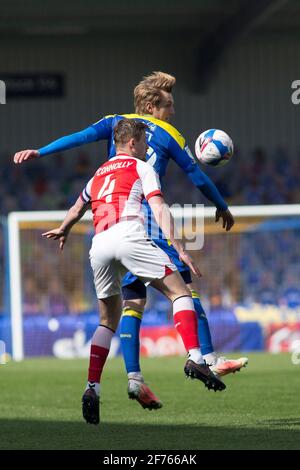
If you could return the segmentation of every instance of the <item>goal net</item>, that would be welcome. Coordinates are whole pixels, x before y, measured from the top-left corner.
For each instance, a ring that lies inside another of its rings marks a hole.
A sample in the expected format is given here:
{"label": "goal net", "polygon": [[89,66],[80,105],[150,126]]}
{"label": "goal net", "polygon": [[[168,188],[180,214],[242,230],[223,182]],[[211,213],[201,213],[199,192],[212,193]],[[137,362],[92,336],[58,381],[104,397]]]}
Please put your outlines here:
{"label": "goal net", "polygon": [[[300,205],[276,206],[236,206],[231,208],[236,221],[232,230],[227,233],[214,220],[215,209],[205,207],[205,232],[203,249],[190,253],[198,262],[203,276],[194,283],[207,314],[215,347],[219,351],[243,351],[268,349],[275,352],[292,350],[300,341]],[[97,303],[89,261],[89,252],[93,231],[90,212],[73,228],[63,253],[58,248],[58,243],[44,239],[41,233],[58,226],[65,215],[64,211],[54,212],[15,212],[8,215],[8,257],[6,269],[10,296],[10,309],[13,357],[18,360],[31,356],[54,356],[63,358],[86,357],[89,352],[89,341],[99,321]],[[178,354],[183,353],[183,347],[172,324],[171,304],[153,289],[149,288],[141,335],[142,353],[148,355]],[[190,239],[195,230],[196,211],[174,208],[172,213],[180,227],[184,227],[183,237]],[[120,350],[119,335],[115,335],[111,355],[119,354]]]}

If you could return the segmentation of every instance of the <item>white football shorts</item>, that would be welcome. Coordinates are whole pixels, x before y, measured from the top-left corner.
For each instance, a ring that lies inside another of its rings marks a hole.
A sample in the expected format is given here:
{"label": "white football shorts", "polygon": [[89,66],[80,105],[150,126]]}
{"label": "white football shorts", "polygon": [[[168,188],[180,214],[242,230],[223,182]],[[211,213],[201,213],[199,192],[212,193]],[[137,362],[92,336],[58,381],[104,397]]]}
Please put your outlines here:
{"label": "white football shorts", "polygon": [[141,221],[137,220],[126,220],[118,223],[106,230],[97,234],[93,237],[92,246],[90,250],[90,260],[94,276],[94,282],[98,299],[106,298],[121,293],[121,280],[128,270],[146,284],[156,279],[163,278],[172,271],[177,271],[176,267],[171,261],[167,254],[162,250],[148,237]]}

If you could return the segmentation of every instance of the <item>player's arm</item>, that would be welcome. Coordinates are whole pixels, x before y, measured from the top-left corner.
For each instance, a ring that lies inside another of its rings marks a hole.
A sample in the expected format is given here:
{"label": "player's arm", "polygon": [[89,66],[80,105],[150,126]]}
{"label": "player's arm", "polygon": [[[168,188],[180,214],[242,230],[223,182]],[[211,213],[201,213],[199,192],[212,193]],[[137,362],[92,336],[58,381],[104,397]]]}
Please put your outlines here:
{"label": "player's arm", "polygon": [[77,147],[93,142],[104,139],[108,139],[110,137],[112,129],[112,122],[113,116],[107,116],[96,123],[80,131],[60,138],[41,148],[36,150],[32,149],[24,150],[15,153],[14,158],[14,163],[18,164],[23,162],[58,152],[61,152],[72,148]]}
{"label": "player's arm", "polygon": [[66,241],[69,233],[71,229],[82,217],[86,211],[90,207],[91,197],[91,189],[93,181],[93,178],[91,178],[85,187],[74,205],[70,208],[63,221],[60,227],[41,234],[45,237],[49,239],[60,240],[60,248],[62,251]]}
{"label": "player's arm", "polygon": [[59,246],[62,251],[67,240],[68,235],[71,229],[83,216],[88,208],[89,208],[90,204],[83,201],[81,197],[79,197],[74,205],[70,208],[65,217],[60,227],[51,230],[42,234],[42,236],[48,238],[48,239],[59,240]]}
{"label": "player's arm", "polygon": [[166,204],[162,195],[160,183],[158,175],[150,165],[146,163],[143,163],[138,166],[138,172],[142,183],[143,193],[149,204],[156,221],[166,238],[168,238],[178,253],[181,260],[183,262],[189,267],[194,274],[200,277],[201,275],[199,269],[185,250],[179,239],[179,237],[176,233],[174,220],[168,205]]}
{"label": "player's arm", "polygon": [[228,232],[234,224],[234,219],[226,203],[215,185],[209,177],[201,170],[188,147],[184,145],[184,138],[181,146],[174,138],[170,138],[169,146],[168,149],[173,159],[178,165],[187,175],[193,183],[203,194],[210,201],[216,206],[216,223],[221,217],[223,220],[223,226]]}
{"label": "player's arm", "polygon": [[180,260],[187,265],[196,276],[200,277],[201,273],[198,267],[188,253],[185,251],[183,246],[176,231],[175,226],[174,219],[170,211],[169,206],[165,202],[161,194],[156,196],[152,196],[148,201],[157,223],[160,227],[162,231],[166,238],[170,240],[171,243],[179,255]]}

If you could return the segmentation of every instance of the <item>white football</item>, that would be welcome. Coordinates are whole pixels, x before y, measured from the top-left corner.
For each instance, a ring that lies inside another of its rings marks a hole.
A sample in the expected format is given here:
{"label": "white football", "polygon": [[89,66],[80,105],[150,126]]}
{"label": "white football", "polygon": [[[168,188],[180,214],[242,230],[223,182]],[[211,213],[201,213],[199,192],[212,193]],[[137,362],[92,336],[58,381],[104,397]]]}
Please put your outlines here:
{"label": "white football", "polygon": [[195,143],[195,152],[197,157],[200,162],[210,166],[218,167],[223,166],[230,160],[233,155],[234,148],[232,139],[230,138],[228,134],[221,130],[217,129],[210,129],[201,133],[198,137]]}

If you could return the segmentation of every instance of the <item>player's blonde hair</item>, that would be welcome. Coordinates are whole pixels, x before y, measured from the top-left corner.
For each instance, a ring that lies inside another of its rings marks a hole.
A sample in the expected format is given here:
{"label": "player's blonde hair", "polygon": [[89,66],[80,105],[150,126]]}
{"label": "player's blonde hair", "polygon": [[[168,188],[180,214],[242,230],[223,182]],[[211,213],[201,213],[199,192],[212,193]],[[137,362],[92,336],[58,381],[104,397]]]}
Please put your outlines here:
{"label": "player's blonde hair", "polygon": [[161,99],[161,91],[172,92],[172,89],[176,82],[176,78],[173,76],[163,72],[158,71],[154,71],[149,75],[143,78],[143,80],[135,87],[134,92],[134,100],[135,112],[142,115],[147,113],[146,104],[150,102],[153,106],[158,106]]}

